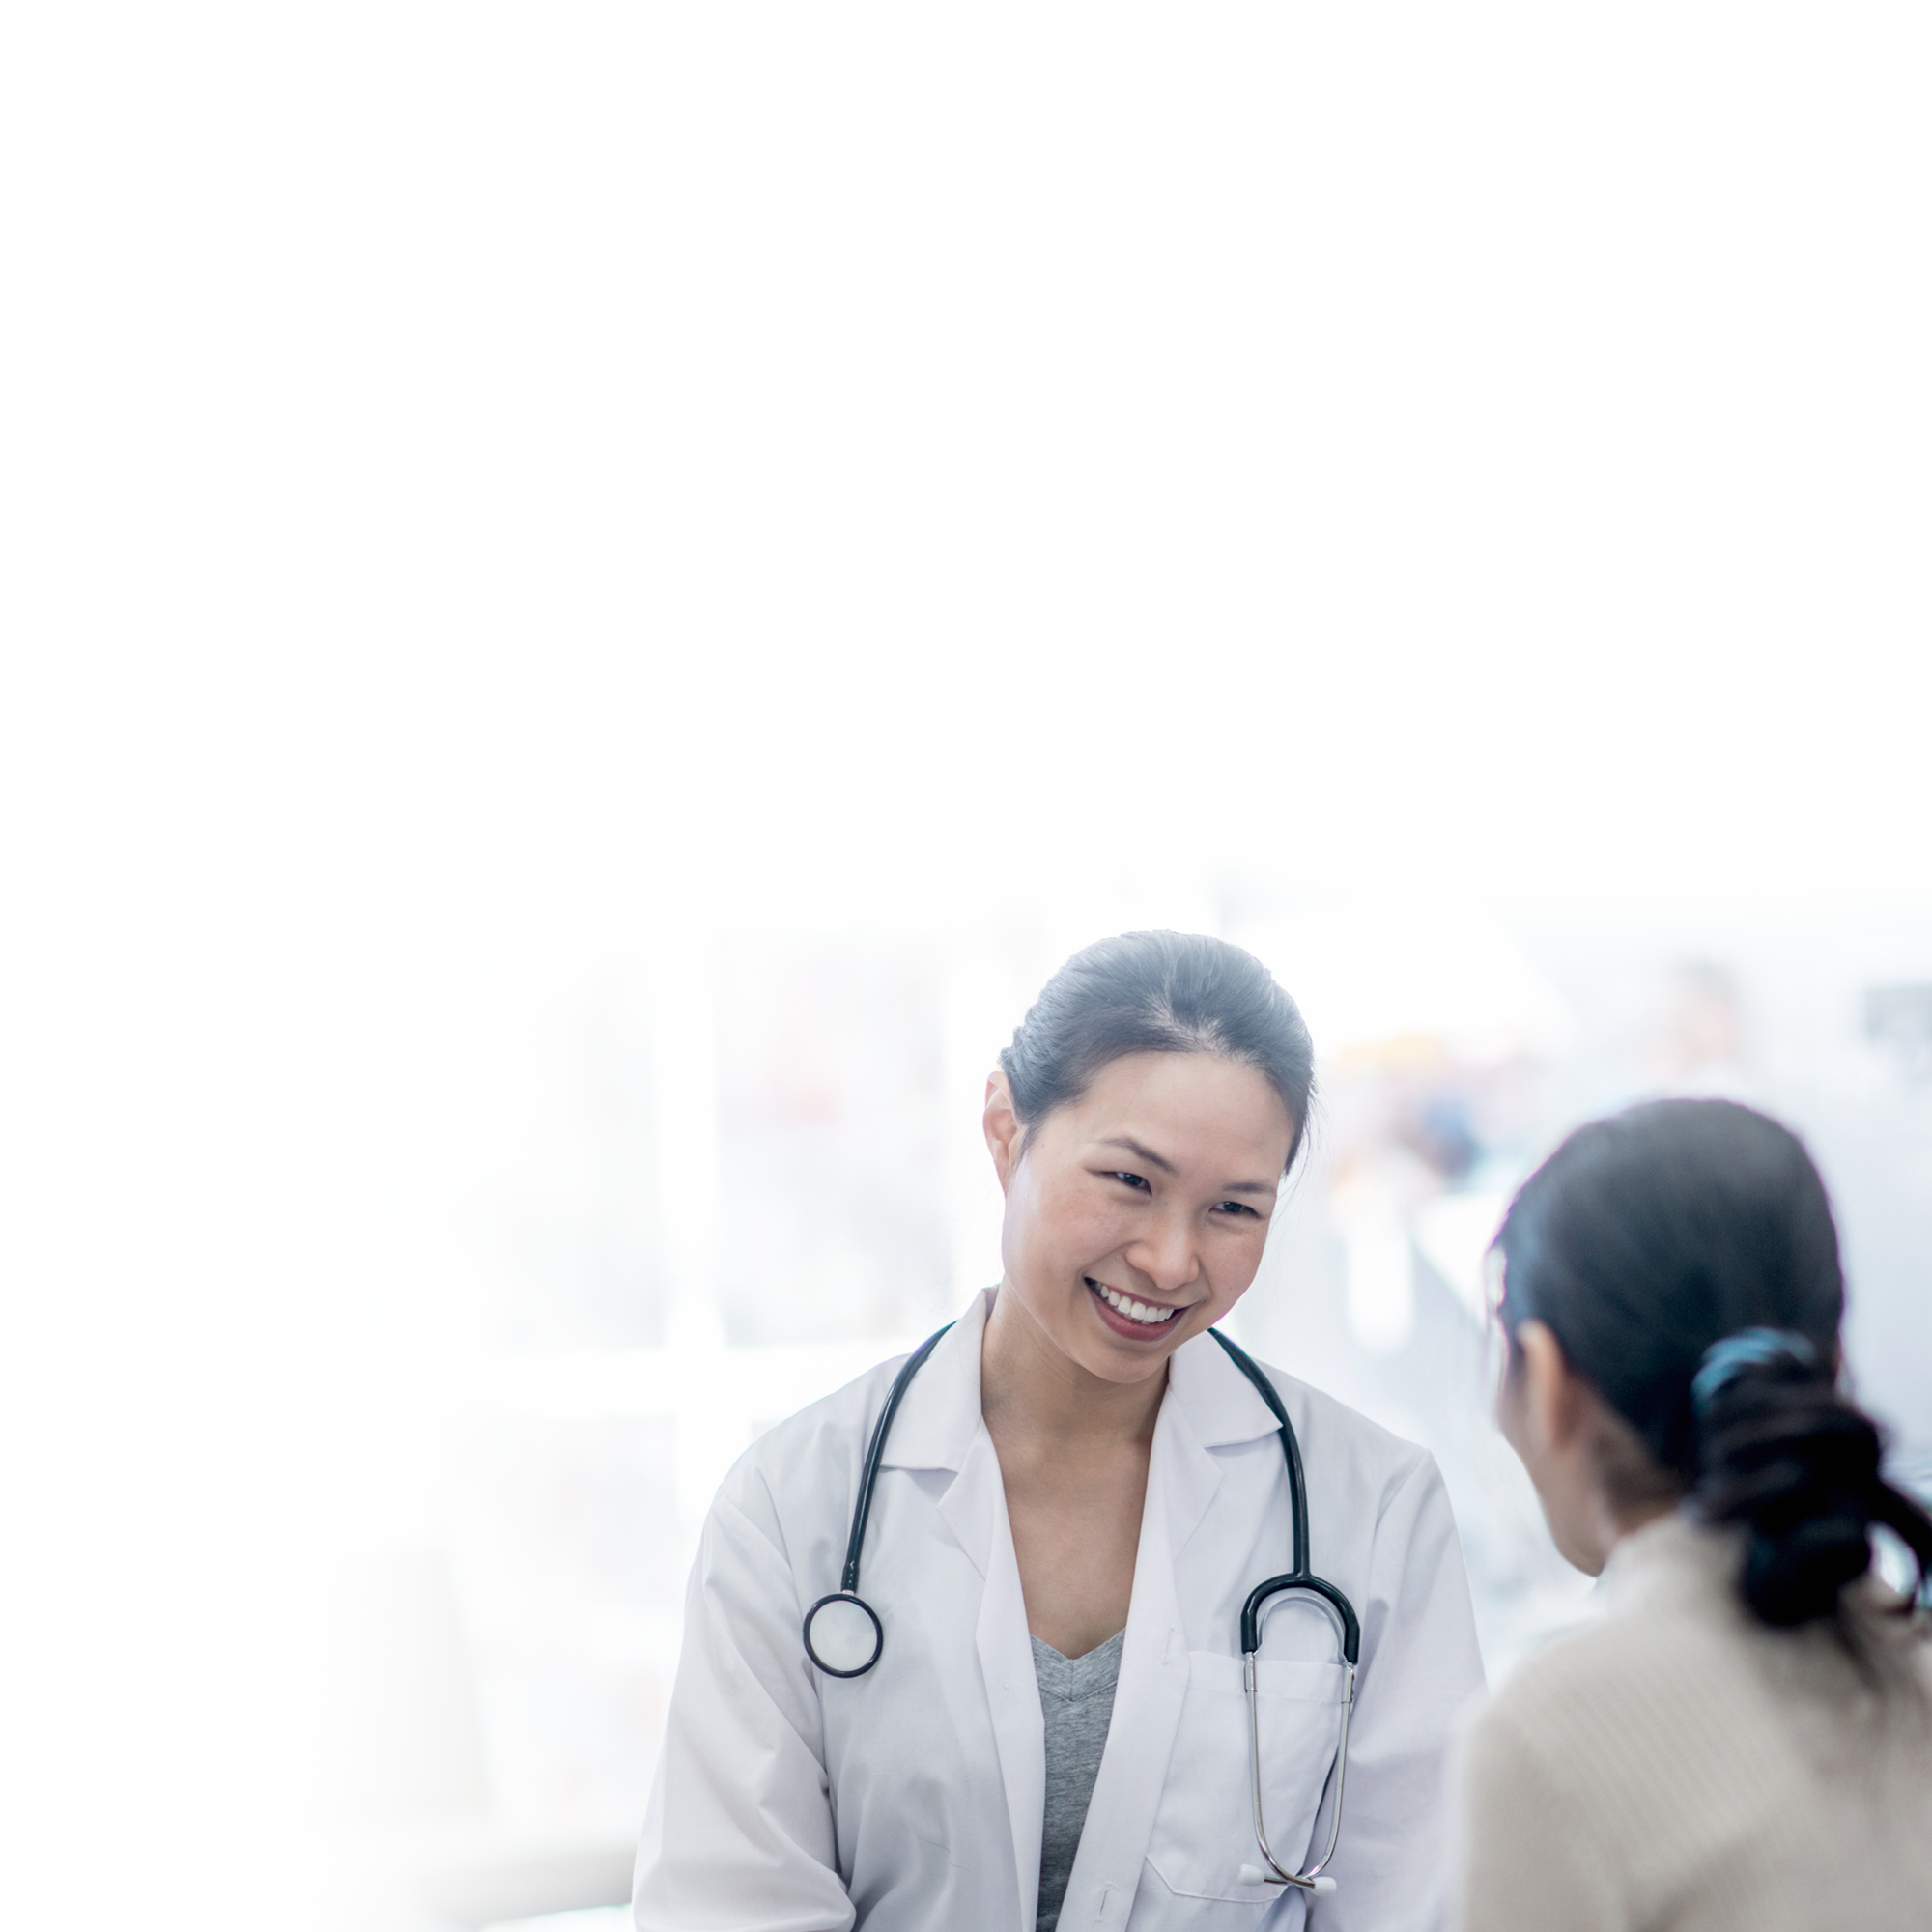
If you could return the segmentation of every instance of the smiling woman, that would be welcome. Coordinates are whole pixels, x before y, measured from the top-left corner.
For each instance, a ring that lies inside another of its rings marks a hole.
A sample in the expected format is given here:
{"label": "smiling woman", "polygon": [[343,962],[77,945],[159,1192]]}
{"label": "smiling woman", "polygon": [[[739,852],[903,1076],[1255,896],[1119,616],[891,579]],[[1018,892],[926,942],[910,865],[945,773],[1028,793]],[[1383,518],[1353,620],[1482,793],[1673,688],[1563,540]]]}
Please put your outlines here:
{"label": "smiling woman", "polygon": [[1316,1901],[1322,1929],[1430,1927],[1439,1918],[1439,1770],[1453,1720],[1482,1681],[1466,1584],[1445,1492],[1429,1456],[1207,1331],[1250,1289],[1309,1116],[1313,1053],[1296,1007],[1255,958],[1212,939],[1142,932],[1089,948],[1054,976],[987,1080],[983,1131],[1005,1196],[1002,1282],[906,1362],[887,1364],[761,1438],[720,1491],[692,1578],[685,1644],[639,1853],[634,1912],[639,1928],[978,1928],[1293,1926]]}
{"label": "smiling woman", "polygon": [[1303,1137],[1312,1089],[1313,1048],[1294,1004],[1251,956],[1214,941],[1154,933],[1100,943],[1074,957],[1045,989],[986,1085],[985,1133],[1006,1198],[1002,1288],[988,1315],[981,1369],[981,1407],[999,1458],[1031,1632],[1056,1650],[1078,1657],[1125,1627],[1151,1452],[1169,1355],[1232,1309],[1256,1276],[1280,1184]]}

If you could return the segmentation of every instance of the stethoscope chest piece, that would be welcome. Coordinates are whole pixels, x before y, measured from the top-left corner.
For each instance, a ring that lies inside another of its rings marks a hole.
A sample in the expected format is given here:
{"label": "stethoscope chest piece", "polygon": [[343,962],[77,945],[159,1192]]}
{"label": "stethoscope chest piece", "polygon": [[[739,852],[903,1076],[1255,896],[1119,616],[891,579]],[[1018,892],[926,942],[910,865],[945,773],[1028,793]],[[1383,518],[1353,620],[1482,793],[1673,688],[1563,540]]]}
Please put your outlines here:
{"label": "stethoscope chest piece", "polygon": [[808,1610],[803,1631],[805,1648],[811,1662],[827,1675],[841,1678],[859,1677],[871,1669],[881,1656],[884,1633],[878,1616],[861,1597],[844,1590],[822,1597]]}
{"label": "stethoscope chest piece", "polygon": [[803,1626],[804,1646],[810,1662],[829,1677],[848,1679],[863,1676],[876,1664],[883,1649],[883,1627],[877,1614],[858,1593],[861,1553],[875,1483],[892,1420],[913,1377],[952,1324],[949,1323],[922,1344],[899,1370],[887,1396],[863,1462],[840,1588],[817,1600],[806,1613]]}

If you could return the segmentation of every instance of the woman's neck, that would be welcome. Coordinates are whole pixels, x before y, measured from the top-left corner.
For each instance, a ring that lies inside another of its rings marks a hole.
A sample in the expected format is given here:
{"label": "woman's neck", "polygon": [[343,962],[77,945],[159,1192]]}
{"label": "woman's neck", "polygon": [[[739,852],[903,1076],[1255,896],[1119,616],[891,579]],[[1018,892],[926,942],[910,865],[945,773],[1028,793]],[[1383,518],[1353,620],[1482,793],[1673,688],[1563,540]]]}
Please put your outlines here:
{"label": "woman's neck", "polygon": [[1150,1445],[1167,1382],[1165,1364],[1139,1381],[1119,1384],[1094,1375],[1071,1358],[1026,1309],[1020,1297],[1003,1289],[996,1293],[985,1326],[981,1359],[981,1408],[996,1442],[1002,1438],[1092,1447],[1115,1441]]}
{"label": "woman's neck", "polygon": [[1605,1558],[1614,1553],[1617,1548],[1635,1534],[1661,1519],[1673,1515],[1677,1506],[1672,1500],[1651,1500],[1623,1508],[1605,1506],[1606,1535]]}

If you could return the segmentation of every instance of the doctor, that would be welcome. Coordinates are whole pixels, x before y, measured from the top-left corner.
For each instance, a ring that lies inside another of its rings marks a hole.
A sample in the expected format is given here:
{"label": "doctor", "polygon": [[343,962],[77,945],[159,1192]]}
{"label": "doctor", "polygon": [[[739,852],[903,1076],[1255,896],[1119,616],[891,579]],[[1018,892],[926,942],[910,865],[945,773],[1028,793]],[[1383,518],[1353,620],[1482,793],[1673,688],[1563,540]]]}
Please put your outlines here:
{"label": "doctor", "polygon": [[[1263,1396],[1208,1331],[1248,1290],[1309,1115],[1313,1052],[1296,1008],[1254,958],[1214,939],[1141,932],[1089,947],[1050,980],[988,1081],[983,1128],[1006,1197],[1002,1280],[948,1329],[906,1385],[879,1452],[856,1588],[878,1620],[877,1663],[841,1677],[809,1656],[801,1629],[814,1603],[839,1588],[869,1444],[902,1364],[890,1362],[764,1435],[732,1469],[710,1512],[690,1586],[683,1650],[639,1849],[634,1902],[638,1932],[1069,1932],[1072,1927],[1400,1932],[1437,1925],[1443,1897],[1440,1777],[1453,1721],[1483,1682],[1466,1582],[1447,1497],[1431,1457],[1291,1377],[1268,1371],[1305,1466],[1309,1561],[1359,1620],[1343,1819],[1326,1895],[1264,1876],[1253,1813],[1241,1609],[1254,1586],[1291,1569],[1292,1497],[1285,1437]],[[1271,1599],[1262,1622],[1253,1705],[1265,1830],[1280,1867],[1298,1873],[1327,1845],[1349,1671],[1326,1603],[1293,1590]]]}

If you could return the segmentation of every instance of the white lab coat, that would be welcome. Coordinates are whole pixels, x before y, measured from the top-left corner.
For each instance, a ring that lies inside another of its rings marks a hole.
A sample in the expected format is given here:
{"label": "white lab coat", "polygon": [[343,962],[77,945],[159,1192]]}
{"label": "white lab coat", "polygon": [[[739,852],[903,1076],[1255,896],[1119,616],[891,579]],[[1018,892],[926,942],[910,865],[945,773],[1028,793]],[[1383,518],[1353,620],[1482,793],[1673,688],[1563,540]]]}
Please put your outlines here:
{"label": "white lab coat", "polygon": [[[810,1604],[838,1585],[863,1455],[897,1364],[887,1363],[768,1433],[737,1463],[713,1504],[690,1584],[684,1642],[639,1849],[634,1909],[638,1932],[1034,1932],[1043,1814],[1043,1722],[1001,1472],[980,1410],[980,1365],[988,1293],[942,1340],[910,1386],[890,1434],[875,1491],[858,1586],[885,1628],[881,1662],[857,1680],[824,1677],[805,1658],[800,1624]],[[1243,1883],[1239,1867],[1256,1863],[1238,1619],[1247,1592],[1291,1564],[1288,1487],[1276,1422],[1213,1340],[1203,1334],[1176,1350],[1156,1426],[1113,1718],[1062,1913],[1061,1927],[1249,1932],[1300,1927],[1309,1906],[1300,1889]],[[1335,1893],[1313,1904],[1310,1932],[1424,1932],[1444,1915],[1442,1773],[1453,1723],[1484,1682],[1464,1570],[1446,1492],[1431,1457],[1315,1390],[1269,1371],[1300,1438],[1309,1496],[1312,1569],[1347,1592],[1361,1618],[1361,1653]],[[1342,1674],[1333,1620],[1291,1597],[1267,1618],[1259,1685],[1267,1823],[1278,1856],[1305,1857],[1335,1746]]]}

